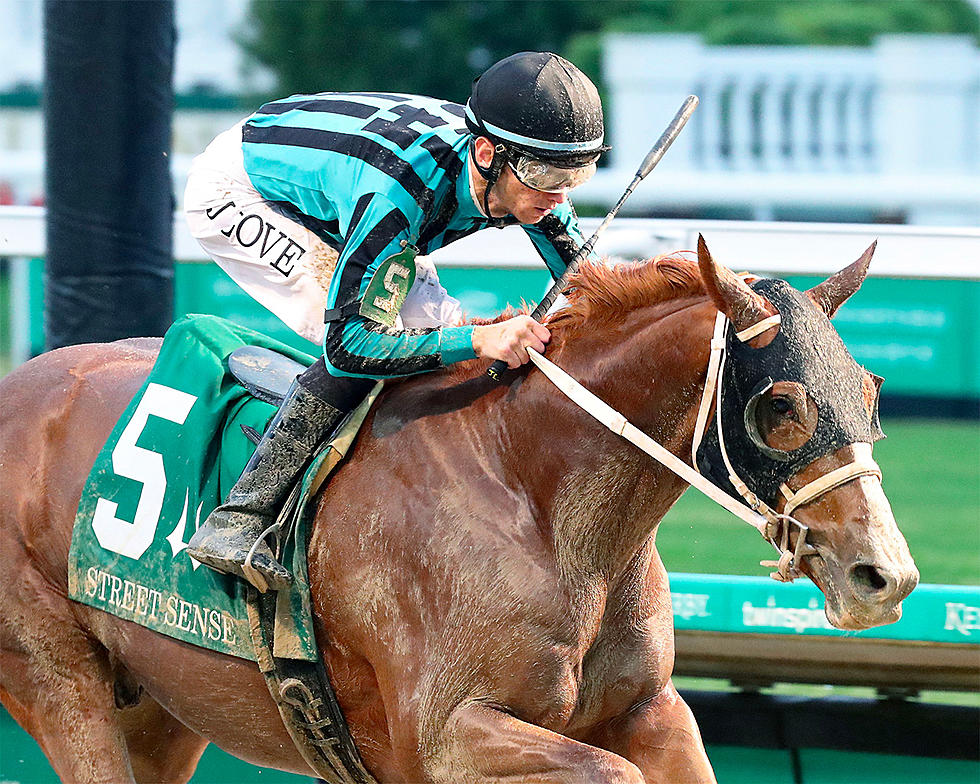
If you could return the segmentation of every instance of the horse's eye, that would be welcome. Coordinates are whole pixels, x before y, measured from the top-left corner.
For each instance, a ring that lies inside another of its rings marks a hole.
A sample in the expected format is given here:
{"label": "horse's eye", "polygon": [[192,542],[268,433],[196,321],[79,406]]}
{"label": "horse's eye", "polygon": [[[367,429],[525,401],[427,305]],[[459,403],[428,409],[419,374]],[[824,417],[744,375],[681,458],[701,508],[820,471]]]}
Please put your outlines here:
{"label": "horse's eye", "polygon": [[789,414],[794,412],[794,405],[790,398],[783,396],[773,396],[771,403],[771,408],[774,413],[781,415]]}
{"label": "horse's eye", "polygon": [[815,402],[809,397],[802,383],[788,381],[777,381],[752,397],[746,406],[744,417],[746,430],[752,442],[770,457],[785,460],[788,453],[801,447],[815,432],[819,416],[819,412]]}

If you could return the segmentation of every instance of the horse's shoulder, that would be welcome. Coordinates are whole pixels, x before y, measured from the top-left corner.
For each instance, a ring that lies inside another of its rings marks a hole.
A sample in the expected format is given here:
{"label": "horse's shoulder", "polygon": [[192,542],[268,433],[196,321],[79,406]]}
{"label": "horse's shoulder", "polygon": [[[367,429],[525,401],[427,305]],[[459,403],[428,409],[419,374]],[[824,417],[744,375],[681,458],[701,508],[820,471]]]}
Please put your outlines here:
{"label": "horse's shoulder", "polygon": [[29,420],[45,412],[61,417],[67,415],[78,402],[90,400],[92,391],[102,401],[130,399],[151,369],[160,345],[160,339],[140,338],[104,343],[83,344],[56,349],[40,355],[21,365],[1,380],[6,411],[12,419],[26,416]]}
{"label": "horse's shoulder", "polygon": [[63,371],[67,371],[78,377],[107,373],[111,375],[135,373],[144,373],[152,367],[162,344],[162,338],[129,338],[112,342],[83,344],[50,352],[54,365]]}

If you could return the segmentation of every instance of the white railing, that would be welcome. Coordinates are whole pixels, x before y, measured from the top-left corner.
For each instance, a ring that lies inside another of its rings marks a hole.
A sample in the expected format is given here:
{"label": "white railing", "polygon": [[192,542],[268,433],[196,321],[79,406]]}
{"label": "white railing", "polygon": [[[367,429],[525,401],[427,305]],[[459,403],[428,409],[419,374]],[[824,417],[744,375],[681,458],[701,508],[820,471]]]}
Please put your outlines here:
{"label": "white railing", "polygon": [[[874,277],[980,280],[980,227],[922,227],[902,225],[792,222],[714,221],[618,218],[601,237],[595,250],[602,255],[629,260],[696,248],[698,235],[703,233],[716,259],[730,267],[768,274],[831,274],[856,258],[871,241],[878,240],[878,248],[870,273]],[[430,256],[439,268],[463,267],[543,269],[541,260],[519,226],[502,230],[482,231],[436,251]],[[0,207],[0,257],[36,258],[45,256],[45,210],[41,207]],[[191,236],[180,213],[174,216],[174,259],[189,262],[210,262],[196,240]],[[600,222],[596,217],[581,220],[584,236],[590,236]]]}
{"label": "white railing", "polygon": [[697,124],[692,147],[692,164],[703,169],[750,171],[837,171],[855,174],[877,169],[878,149],[874,140],[873,105],[877,97],[877,87],[870,66],[873,56],[870,51],[845,49],[821,52],[817,63],[811,49],[805,52],[753,47],[739,50],[736,58],[730,49],[708,51],[695,90],[702,100],[702,122]]}
{"label": "white railing", "polygon": [[860,210],[865,217],[882,213],[917,224],[980,225],[980,50],[969,36],[881,35],[872,47],[712,47],[693,35],[614,34],[603,38],[603,74],[609,94],[607,110],[612,146],[611,165],[577,193],[579,199],[612,203],[684,97],[692,92],[702,99],[698,110],[657,171],[658,184],[636,191],[630,209],[721,207],[746,209],[761,220],[782,209]]}

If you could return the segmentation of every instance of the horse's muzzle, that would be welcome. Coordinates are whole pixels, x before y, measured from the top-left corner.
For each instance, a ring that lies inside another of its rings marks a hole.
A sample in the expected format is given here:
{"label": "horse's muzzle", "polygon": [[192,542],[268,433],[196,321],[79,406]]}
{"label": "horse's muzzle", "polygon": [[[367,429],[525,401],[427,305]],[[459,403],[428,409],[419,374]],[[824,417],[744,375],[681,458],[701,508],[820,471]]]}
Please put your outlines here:
{"label": "horse's muzzle", "polygon": [[894,623],[901,618],[901,603],[918,584],[919,574],[913,563],[886,566],[864,562],[855,562],[845,569],[823,558],[812,558],[810,565],[816,579],[826,596],[826,613],[829,622],[838,629],[859,630]]}

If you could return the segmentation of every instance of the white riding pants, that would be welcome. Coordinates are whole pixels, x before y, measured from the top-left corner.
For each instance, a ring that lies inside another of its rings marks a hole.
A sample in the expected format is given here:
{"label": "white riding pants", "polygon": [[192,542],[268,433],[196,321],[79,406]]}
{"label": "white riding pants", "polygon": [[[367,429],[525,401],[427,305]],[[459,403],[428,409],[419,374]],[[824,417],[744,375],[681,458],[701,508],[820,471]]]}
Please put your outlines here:
{"label": "white riding pants", "polygon": [[[312,231],[276,209],[254,189],[245,171],[242,148],[242,122],[218,136],[192,163],[185,192],[184,210],[191,233],[200,243],[204,250],[240,287],[303,338],[322,345],[325,329],[323,317],[329,285],[339,254]],[[399,313],[398,328],[434,328],[459,324],[462,320],[461,304],[441,286],[435,266],[423,257],[416,258],[417,277]]]}

